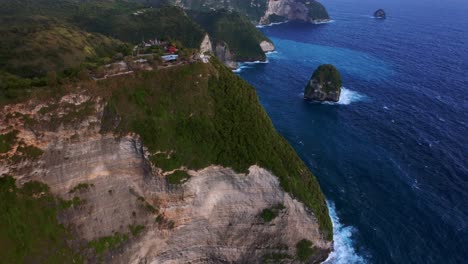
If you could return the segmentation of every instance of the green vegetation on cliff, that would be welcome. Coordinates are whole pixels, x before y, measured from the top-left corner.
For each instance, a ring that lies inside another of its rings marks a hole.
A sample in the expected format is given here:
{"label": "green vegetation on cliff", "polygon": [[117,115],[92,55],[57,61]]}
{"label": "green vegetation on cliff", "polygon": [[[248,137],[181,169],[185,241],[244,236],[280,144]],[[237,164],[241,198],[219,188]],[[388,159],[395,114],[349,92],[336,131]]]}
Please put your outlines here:
{"label": "green vegetation on cliff", "polygon": [[251,165],[257,164],[272,171],[280,180],[282,187],[303,202],[314,211],[323,232],[328,239],[332,239],[332,228],[324,196],[315,178],[285,139],[278,134],[261,105],[253,88],[215,60],[208,64],[199,63],[161,71],[140,73],[133,78],[119,78],[99,83],[98,89],[111,93],[109,101],[116,113],[123,118],[118,129],[124,133],[132,131],[140,135],[151,153],[164,152],[164,155],[156,155],[151,158],[155,165],[167,170],[185,166],[191,169],[201,169],[214,164],[230,167],[239,172],[246,172]]}
{"label": "green vegetation on cliff", "polygon": [[[179,41],[185,46],[191,48],[198,48],[202,40],[204,34],[204,30],[185,15],[184,11],[178,7],[146,8],[123,12],[113,9],[99,11],[93,10],[93,6],[83,7],[72,19],[73,23],[89,31],[111,36],[120,40],[132,43],[138,43],[143,40],[154,39],[154,38]],[[106,13],[103,16],[102,12]]]}
{"label": "green vegetation on cliff", "polygon": [[111,57],[116,53],[127,49],[124,43],[99,34],[93,34],[79,30],[75,27],[60,23],[55,20],[42,17],[38,17],[20,18],[8,16],[9,17],[0,17],[0,33],[2,37],[0,39],[0,69],[19,76],[31,78],[36,77],[45,76],[47,72],[61,72],[68,69],[77,68],[84,63],[90,63],[100,58]]}
{"label": "green vegetation on cliff", "polygon": [[246,16],[250,21],[258,22],[265,13],[267,8],[267,0],[248,0],[250,1],[242,0],[186,0],[182,0],[181,3],[187,8],[192,10],[201,11],[210,11],[214,9],[219,10],[223,9],[228,10],[234,10]]}
{"label": "green vegetation on cliff", "polygon": [[[200,11],[223,10],[222,9],[239,12],[247,17],[251,22],[258,23],[265,14],[267,10],[269,0],[218,0],[182,0],[181,4],[188,9]],[[311,0],[295,0],[295,2],[304,4],[309,10],[309,17],[314,20],[329,19],[329,16],[327,11],[323,5],[317,1]],[[267,23],[271,23],[284,21],[286,18],[274,15],[273,15],[268,18]],[[297,11],[291,8],[291,13],[295,12]],[[284,8],[289,8],[289,6],[285,4]]]}
{"label": "green vegetation on cliff", "polygon": [[57,215],[60,210],[60,201],[51,194],[47,185],[37,182],[29,182],[24,184],[22,188],[17,187],[13,178],[8,176],[4,176],[0,178],[0,262],[5,263],[77,263],[81,262],[81,258],[68,246],[67,241],[70,237],[70,235],[65,228],[57,220]]}
{"label": "green vegetation on cliff", "polygon": [[315,252],[315,247],[314,249],[313,244],[310,240],[304,239],[303,239],[296,244],[296,256],[299,260],[303,261],[307,261]]}
{"label": "green vegetation on cliff", "polygon": [[281,210],[285,209],[285,206],[282,204],[278,204],[274,206],[269,208],[265,208],[261,213],[260,216],[263,220],[263,221],[267,223],[270,222],[278,216]]}
{"label": "green vegetation on cliff", "polygon": [[16,136],[18,132],[19,131],[15,131],[4,134],[0,134],[0,154],[6,153],[10,151],[12,148],[16,140]]}
{"label": "green vegetation on cliff", "polygon": [[173,173],[166,176],[167,179],[170,184],[181,184],[188,180],[190,177],[190,176],[187,172],[178,170]]}
{"label": "green vegetation on cliff", "polygon": [[158,8],[148,8],[145,4],[134,1],[112,0],[79,1],[71,0],[63,0],[59,1],[51,0],[39,0],[35,1],[23,0],[5,0],[0,6],[0,16],[9,16],[19,19],[35,17],[45,17],[59,21],[64,24],[78,27],[83,30],[102,34],[123,41],[133,43],[138,43],[145,39],[163,38],[177,40],[187,47],[194,48],[198,47],[203,37],[203,30],[195,23],[187,17],[182,9],[174,6],[166,6]]}
{"label": "green vegetation on cliff", "polygon": [[318,81],[320,85],[322,85],[324,91],[327,92],[339,91],[341,89],[342,85],[342,81],[341,76],[339,72],[336,68],[336,67],[330,64],[323,64],[325,65],[320,65],[314,72],[312,76],[312,79],[314,79]]}
{"label": "green vegetation on cliff", "polygon": [[297,0],[305,4],[309,9],[309,17],[314,20],[328,19],[330,18],[328,13],[326,9],[321,3],[317,1],[303,0]]}

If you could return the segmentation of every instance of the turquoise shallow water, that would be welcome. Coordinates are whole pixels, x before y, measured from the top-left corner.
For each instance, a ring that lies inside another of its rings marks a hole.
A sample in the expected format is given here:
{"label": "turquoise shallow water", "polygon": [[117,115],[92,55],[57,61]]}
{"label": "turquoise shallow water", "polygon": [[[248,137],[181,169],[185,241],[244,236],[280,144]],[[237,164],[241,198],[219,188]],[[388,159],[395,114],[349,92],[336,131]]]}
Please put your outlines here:
{"label": "turquoise shallow water", "polygon": [[[361,1],[345,0],[330,1],[324,0],[335,22],[321,25],[290,23],[261,29],[276,43],[277,52],[268,55],[269,63],[243,65],[238,74],[256,87],[260,99],[277,129],[286,137],[317,177],[328,199],[335,225],[335,251],[329,263],[465,263],[468,250],[468,94],[468,16],[468,4],[463,1],[379,1],[365,0]],[[302,98],[303,89],[315,68],[322,63],[333,63],[342,73],[345,90],[338,104],[320,104],[305,102]],[[368,15],[381,6],[388,11],[388,19],[383,21],[372,18]]]}

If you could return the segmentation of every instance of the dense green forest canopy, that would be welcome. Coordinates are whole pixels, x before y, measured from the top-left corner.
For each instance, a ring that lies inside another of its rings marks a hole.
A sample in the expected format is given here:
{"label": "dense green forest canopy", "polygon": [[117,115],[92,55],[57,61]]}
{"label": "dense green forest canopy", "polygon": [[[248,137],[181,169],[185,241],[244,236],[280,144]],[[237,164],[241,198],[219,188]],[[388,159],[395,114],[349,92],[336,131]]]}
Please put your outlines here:
{"label": "dense green forest canopy", "polygon": [[0,179],[0,245],[2,250],[0,250],[0,262],[5,263],[81,263],[83,259],[66,243],[71,235],[63,225],[58,222],[57,215],[62,211],[67,209],[70,204],[63,200],[56,198],[51,194],[47,185],[37,182],[28,182],[18,189],[14,179],[10,176],[2,176]]}
{"label": "dense green forest canopy", "polygon": [[0,15],[5,16],[13,16],[19,18],[23,17],[40,16],[57,19],[70,25],[77,26],[81,29],[91,32],[97,32],[126,42],[137,43],[145,39],[157,37],[162,38],[164,37],[178,40],[188,47],[194,48],[198,46],[201,40],[203,34],[203,30],[186,16],[183,10],[177,7],[169,6],[164,6],[160,8],[154,8],[138,2],[117,0],[104,0],[88,1],[66,0],[57,1],[53,0],[40,0],[36,1],[22,0],[8,0],[0,5]]}

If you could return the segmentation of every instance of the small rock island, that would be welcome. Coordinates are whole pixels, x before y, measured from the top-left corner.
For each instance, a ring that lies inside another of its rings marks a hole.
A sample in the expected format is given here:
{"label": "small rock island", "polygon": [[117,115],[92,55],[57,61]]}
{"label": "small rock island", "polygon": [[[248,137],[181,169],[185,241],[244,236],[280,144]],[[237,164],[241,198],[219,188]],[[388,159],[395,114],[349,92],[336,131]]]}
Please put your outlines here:
{"label": "small rock island", "polygon": [[319,102],[327,101],[338,102],[340,98],[342,83],[341,75],[340,74],[336,67],[330,64],[325,64],[318,67],[314,72],[305,89],[304,94],[304,100],[321,101]]}
{"label": "small rock island", "polygon": [[378,10],[374,12],[374,17],[377,18],[384,19],[386,18],[386,14],[384,10],[382,9],[378,9]]}

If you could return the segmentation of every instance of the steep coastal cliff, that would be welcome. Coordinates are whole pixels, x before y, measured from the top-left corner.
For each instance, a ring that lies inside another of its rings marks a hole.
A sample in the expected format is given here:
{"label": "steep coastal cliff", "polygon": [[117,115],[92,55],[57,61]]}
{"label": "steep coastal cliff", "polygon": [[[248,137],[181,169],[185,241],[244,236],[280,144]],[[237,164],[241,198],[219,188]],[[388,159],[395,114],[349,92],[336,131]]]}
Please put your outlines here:
{"label": "steep coastal cliff", "polygon": [[[56,99],[33,99],[25,103],[4,106],[0,114],[1,135],[14,134],[0,160],[0,174],[13,176],[21,185],[30,181],[39,181],[47,184],[53,194],[66,201],[73,201],[70,207],[59,212],[59,221],[70,227],[74,238],[71,243],[73,250],[92,263],[100,259],[110,263],[139,263],[143,261],[161,263],[186,262],[238,262],[260,263],[268,260],[289,263],[297,261],[298,243],[303,240],[312,242],[306,261],[317,264],[326,258],[332,247],[330,221],[324,198],[316,181],[285,140],[278,135],[258,102],[253,89],[215,61],[209,64],[189,65],[163,71],[137,74],[131,78],[117,78],[99,83],[83,83],[65,95]],[[27,155],[22,149],[37,149],[35,156]]]}

